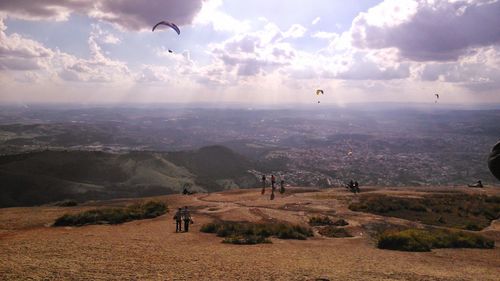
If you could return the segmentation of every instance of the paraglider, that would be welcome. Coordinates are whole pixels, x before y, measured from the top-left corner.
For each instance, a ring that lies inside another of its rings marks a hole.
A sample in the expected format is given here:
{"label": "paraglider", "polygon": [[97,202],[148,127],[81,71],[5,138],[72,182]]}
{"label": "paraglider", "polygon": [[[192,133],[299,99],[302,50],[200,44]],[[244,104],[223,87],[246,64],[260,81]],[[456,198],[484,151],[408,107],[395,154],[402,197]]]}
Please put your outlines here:
{"label": "paraglider", "polygon": [[177,34],[180,35],[180,31],[179,27],[175,24],[170,22],[164,21],[162,21],[158,23],[152,28],[153,33],[157,27],[161,25],[165,25],[171,28],[176,31]]}
{"label": "paraglider", "polygon": [[488,166],[492,174],[499,180],[500,180],[500,141],[495,144],[490,153],[488,160]]}
{"label": "paraglider", "polygon": [[435,103],[437,103],[439,99],[439,94],[435,94],[436,98]]}
{"label": "paraglider", "polygon": [[[321,89],[317,89],[316,91],[316,95],[319,96],[320,94],[323,95],[324,93],[325,92]],[[320,103],[319,99],[318,102],[319,103]]]}

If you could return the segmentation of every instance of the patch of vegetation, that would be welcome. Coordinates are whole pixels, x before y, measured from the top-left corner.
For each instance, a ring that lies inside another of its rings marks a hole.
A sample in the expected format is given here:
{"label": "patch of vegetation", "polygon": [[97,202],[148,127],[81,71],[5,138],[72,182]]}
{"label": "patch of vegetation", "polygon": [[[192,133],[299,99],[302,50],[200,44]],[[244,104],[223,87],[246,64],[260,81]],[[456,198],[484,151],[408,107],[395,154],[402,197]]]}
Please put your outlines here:
{"label": "patch of vegetation", "polygon": [[494,246],[494,241],[476,234],[460,231],[451,231],[439,229],[426,230],[422,229],[409,229],[401,231],[384,233],[380,236],[378,242],[378,248],[404,251],[421,252],[431,251],[431,249],[438,248],[475,248],[492,249]]}
{"label": "patch of vegetation", "polygon": [[312,226],[343,226],[348,225],[348,222],[343,219],[340,219],[336,221],[332,221],[328,216],[317,216],[315,217],[311,217],[309,220],[309,224]]}
{"label": "patch of vegetation", "polygon": [[319,234],[328,237],[338,238],[353,237],[346,229],[337,227],[332,225],[328,225],[330,226],[323,227],[318,230]]}
{"label": "patch of vegetation", "polygon": [[500,218],[500,198],[492,196],[490,197],[482,195],[472,195],[461,193],[455,194],[433,194],[420,198],[409,198],[393,197],[382,195],[369,195],[361,196],[359,202],[350,204],[349,208],[354,211],[359,211],[372,213],[387,216],[391,216],[414,221],[419,221],[426,224],[450,227],[471,230],[480,230],[488,226],[492,220]]}
{"label": "patch of vegetation", "polygon": [[53,226],[82,226],[92,224],[118,224],[134,220],[148,219],[156,217],[166,213],[169,210],[164,202],[150,201],[145,203],[134,204],[124,208],[113,208],[95,209],[76,214],[66,214],[56,220]]}
{"label": "patch of vegetation", "polygon": [[266,243],[270,242],[267,238],[273,236],[282,239],[293,239],[304,240],[313,235],[311,229],[297,225],[293,225],[284,223],[261,223],[239,222],[214,222],[203,225],[200,230],[201,232],[210,233],[215,233],[217,236],[225,238],[223,242],[237,244],[249,244]]}
{"label": "patch of vegetation", "polygon": [[252,245],[264,243],[272,243],[269,239],[262,236],[254,235],[245,235],[241,236],[233,236],[227,237],[221,242],[225,243],[241,245]]}
{"label": "patch of vegetation", "polygon": [[60,201],[53,203],[54,206],[61,207],[71,207],[76,206],[79,204],[74,200],[62,200],[64,201]]}

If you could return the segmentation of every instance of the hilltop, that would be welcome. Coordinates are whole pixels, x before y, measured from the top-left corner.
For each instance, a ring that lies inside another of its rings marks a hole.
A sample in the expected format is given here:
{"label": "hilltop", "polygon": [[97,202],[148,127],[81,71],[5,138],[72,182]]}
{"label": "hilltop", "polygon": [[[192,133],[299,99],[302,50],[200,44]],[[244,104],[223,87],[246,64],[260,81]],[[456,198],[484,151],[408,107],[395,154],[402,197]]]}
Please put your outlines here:
{"label": "hilltop", "polygon": [[[383,215],[351,210],[349,206],[365,197],[388,196],[393,201],[399,198],[406,200],[435,196],[439,198],[473,196],[483,198],[500,198],[500,190],[495,188],[473,189],[448,187],[364,188],[360,194],[353,194],[343,189],[317,189],[290,187],[284,195],[278,194],[273,202],[269,200],[269,192],[261,196],[260,189],[235,190],[190,196],[170,195],[144,199],[126,199],[85,203],[76,207],[66,208],[50,206],[0,209],[0,275],[8,280],[31,279],[58,280],[62,279],[151,280],[406,280],[413,281],[497,280],[500,273],[500,220],[494,220],[481,230],[465,232],[481,235],[496,242],[495,249],[434,249],[429,252],[407,252],[378,249],[376,245],[377,233],[386,228],[427,228],[431,226],[401,212],[397,218],[394,212]],[[332,238],[325,236],[320,227],[314,227],[313,236],[303,240],[285,240],[272,237],[270,243],[251,245],[237,245],[222,243],[222,238],[212,234],[200,232],[201,226],[209,222],[222,221],[261,223],[290,223],[308,227],[309,218],[325,215],[335,221],[342,218],[348,225],[338,226],[352,237]],[[50,227],[55,219],[66,213],[75,214],[89,209],[125,206],[151,199],[166,203],[171,211],[163,216],[116,225],[92,225],[80,227]],[[194,221],[190,233],[175,233],[172,210],[185,205],[190,207]],[[449,229],[445,223],[437,229]],[[422,211],[408,206],[416,212]]]}
{"label": "hilltop", "polygon": [[165,153],[141,151],[117,154],[95,151],[45,151],[3,156],[0,157],[0,176],[2,196],[0,200],[0,207],[23,206],[37,205],[67,199],[73,199],[79,201],[128,197],[140,197],[176,193],[180,192],[185,184],[189,184],[191,191],[213,191],[231,188],[247,187],[255,184],[256,178],[247,172],[253,167],[251,162],[245,158],[224,147],[212,146],[193,151]]}

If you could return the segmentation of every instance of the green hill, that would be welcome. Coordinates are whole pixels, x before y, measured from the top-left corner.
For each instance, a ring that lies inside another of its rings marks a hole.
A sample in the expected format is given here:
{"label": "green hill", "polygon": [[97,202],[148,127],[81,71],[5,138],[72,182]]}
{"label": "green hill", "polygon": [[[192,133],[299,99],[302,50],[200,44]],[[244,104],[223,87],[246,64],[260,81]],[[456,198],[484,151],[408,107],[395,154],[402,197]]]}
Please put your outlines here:
{"label": "green hill", "polygon": [[84,151],[46,151],[4,156],[0,156],[0,174],[1,190],[0,207],[23,206],[37,205],[67,199],[73,199],[79,201],[128,197],[137,197],[150,196],[180,192],[186,182],[192,186],[191,190],[204,191],[213,191],[231,187],[247,187],[255,183],[255,179],[246,172],[251,166],[246,159],[223,147],[207,147],[196,151],[168,153],[146,152],[132,152],[124,154],[114,154],[102,152]]}
{"label": "green hill", "polygon": [[196,183],[207,188],[209,191],[217,191],[234,187],[249,187],[257,185],[257,179],[247,171],[254,168],[254,164],[242,155],[238,154],[223,146],[216,146],[202,147],[201,149],[194,151],[171,152],[167,154],[169,160],[179,166],[183,166],[197,176]]}

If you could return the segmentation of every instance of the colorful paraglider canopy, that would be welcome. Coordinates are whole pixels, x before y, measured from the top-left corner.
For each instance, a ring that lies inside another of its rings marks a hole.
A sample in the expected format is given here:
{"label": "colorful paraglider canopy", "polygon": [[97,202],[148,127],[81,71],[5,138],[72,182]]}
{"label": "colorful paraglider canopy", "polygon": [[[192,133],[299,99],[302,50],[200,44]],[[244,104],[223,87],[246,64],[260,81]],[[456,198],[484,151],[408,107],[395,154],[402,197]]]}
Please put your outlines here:
{"label": "colorful paraglider canopy", "polygon": [[176,24],[170,22],[164,21],[162,21],[158,23],[152,28],[152,31],[156,31],[155,30],[158,26],[163,25],[170,27],[175,30],[178,35],[180,35],[180,30]]}
{"label": "colorful paraglider canopy", "polygon": [[492,174],[499,180],[500,180],[500,141],[496,143],[491,152],[488,159],[488,166]]}
{"label": "colorful paraglider canopy", "polygon": [[317,89],[316,92],[317,95],[324,94],[324,91],[320,89]]}

